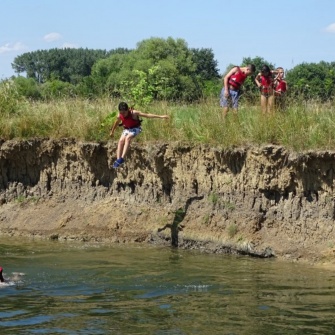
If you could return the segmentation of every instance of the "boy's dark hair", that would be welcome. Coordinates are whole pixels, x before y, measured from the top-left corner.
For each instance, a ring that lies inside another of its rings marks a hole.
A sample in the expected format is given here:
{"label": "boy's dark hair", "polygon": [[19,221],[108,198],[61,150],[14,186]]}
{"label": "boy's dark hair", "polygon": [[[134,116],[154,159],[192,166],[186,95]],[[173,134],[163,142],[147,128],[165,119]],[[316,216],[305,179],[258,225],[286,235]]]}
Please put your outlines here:
{"label": "boy's dark hair", "polygon": [[254,64],[248,64],[247,66],[251,71],[253,74],[256,70],[256,68]]}
{"label": "boy's dark hair", "polygon": [[118,108],[119,111],[128,111],[129,109],[128,104],[125,102],[120,102]]}

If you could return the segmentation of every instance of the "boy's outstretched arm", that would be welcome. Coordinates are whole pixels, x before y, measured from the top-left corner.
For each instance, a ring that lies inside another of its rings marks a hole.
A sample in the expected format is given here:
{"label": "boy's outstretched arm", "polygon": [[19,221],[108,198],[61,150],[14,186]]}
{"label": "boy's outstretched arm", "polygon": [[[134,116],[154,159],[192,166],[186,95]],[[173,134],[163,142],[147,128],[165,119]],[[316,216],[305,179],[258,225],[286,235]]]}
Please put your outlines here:
{"label": "boy's outstretched arm", "polygon": [[159,115],[155,114],[145,113],[138,111],[133,111],[133,113],[138,115],[139,116],[147,118],[156,118],[167,119],[170,117],[167,115]]}

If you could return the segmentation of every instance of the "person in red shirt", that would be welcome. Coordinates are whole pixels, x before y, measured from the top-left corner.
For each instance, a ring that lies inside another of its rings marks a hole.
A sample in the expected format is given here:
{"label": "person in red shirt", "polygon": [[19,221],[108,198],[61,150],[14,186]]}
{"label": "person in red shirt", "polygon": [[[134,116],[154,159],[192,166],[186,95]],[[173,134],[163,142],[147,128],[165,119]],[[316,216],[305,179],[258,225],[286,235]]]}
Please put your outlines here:
{"label": "person in red shirt", "polygon": [[255,79],[256,84],[259,88],[261,93],[261,109],[263,114],[270,113],[273,111],[274,95],[274,82],[273,75],[277,74],[277,71],[271,71],[268,65],[263,65],[260,73],[258,73]]}
{"label": "person in red shirt", "polygon": [[124,163],[124,159],[129,149],[131,142],[142,130],[140,117],[151,118],[156,118],[167,119],[170,117],[167,115],[160,115],[145,113],[135,110],[129,107],[127,103],[121,102],[118,107],[119,114],[110,131],[110,136],[113,137],[115,130],[117,126],[122,125],[124,129],[119,140],[117,150],[117,159],[114,163],[112,167],[117,168]]}
{"label": "person in red shirt", "polygon": [[279,67],[276,69],[277,73],[276,77],[274,78],[274,82],[275,98],[274,96],[275,109],[278,110],[282,111],[284,109],[285,105],[285,94],[287,90],[287,83],[284,79],[284,75],[285,75],[283,67]]}
{"label": "person in red shirt", "polygon": [[238,102],[240,95],[240,89],[244,82],[246,78],[255,72],[255,64],[249,64],[243,67],[236,66],[231,69],[224,77],[223,82],[223,87],[221,91],[220,98],[220,106],[223,107],[223,116],[225,117],[229,111],[229,107],[232,106],[235,114],[237,113],[238,109]]}

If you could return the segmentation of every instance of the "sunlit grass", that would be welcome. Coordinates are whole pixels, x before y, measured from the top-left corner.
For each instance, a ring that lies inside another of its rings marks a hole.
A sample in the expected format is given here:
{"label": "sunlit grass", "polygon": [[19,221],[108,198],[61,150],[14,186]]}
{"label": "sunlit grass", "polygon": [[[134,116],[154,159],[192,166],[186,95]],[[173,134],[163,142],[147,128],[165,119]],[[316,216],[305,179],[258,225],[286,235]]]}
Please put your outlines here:
{"label": "sunlit grass", "polygon": [[[142,126],[143,131],[136,141],[142,142],[157,141],[172,142],[176,141],[194,144],[207,144],[224,148],[249,145],[278,144],[297,151],[312,149],[335,149],[335,110],[334,103],[323,104],[316,102],[308,102],[290,103],[284,112],[277,112],[271,115],[262,115],[259,106],[249,106],[241,104],[239,111],[236,116],[230,111],[225,119],[217,100],[213,99],[193,104],[182,104],[162,102],[157,102],[145,108],[135,106],[135,108],[147,113],[168,114],[171,118],[167,120],[143,118]],[[22,102],[16,112],[0,114],[0,137],[5,140],[16,138],[26,139],[36,137],[65,138],[71,137],[79,140],[94,141],[105,141],[109,140],[110,121],[106,123],[107,118],[110,113],[117,110],[118,101],[112,101],[108,99],[93,100],[73,99],[66,99],[49,102]],[[121,126],[115,133],[115,140],[121,134]]]}

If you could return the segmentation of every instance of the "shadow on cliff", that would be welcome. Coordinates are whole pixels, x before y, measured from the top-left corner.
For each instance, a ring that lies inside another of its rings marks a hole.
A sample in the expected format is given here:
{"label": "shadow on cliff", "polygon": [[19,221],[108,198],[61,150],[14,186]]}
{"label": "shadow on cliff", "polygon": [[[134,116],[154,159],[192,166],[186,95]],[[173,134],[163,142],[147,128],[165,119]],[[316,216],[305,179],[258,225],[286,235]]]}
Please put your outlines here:
{"label": "shadow on cliff", "polygon": [[176,247],[178,247],[179,232],[182,231],[182,230],[184,226],[180,223],[182,223],[187,213],[188,208],[191,204],[194,201],[198,200],[202,200],[205,196],[196,196],[188,199],[184,207],[180,207],[175,211],[175,215],[172,223],[171,224],[167,224],[163,227],[158,229],[158,233],[166,229],[170,229],[171,231],[171,246]]}

